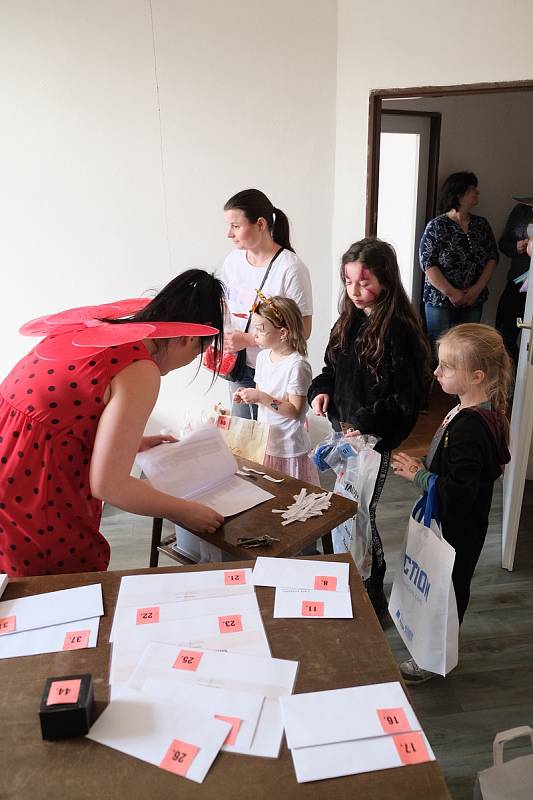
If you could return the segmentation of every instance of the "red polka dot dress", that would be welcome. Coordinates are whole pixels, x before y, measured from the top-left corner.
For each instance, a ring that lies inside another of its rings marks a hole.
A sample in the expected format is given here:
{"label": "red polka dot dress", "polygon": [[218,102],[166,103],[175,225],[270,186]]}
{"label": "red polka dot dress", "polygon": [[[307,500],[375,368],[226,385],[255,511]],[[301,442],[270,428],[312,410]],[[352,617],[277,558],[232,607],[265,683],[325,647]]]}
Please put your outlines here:
{"label": "red polka dot dress", "polygon": [[0,386],[0,570],[16,577],[36,575],[106,570],[110,559],[109,545],[100,532],[101,501],[91,496],[89,481],[90,461],[99,419],[105,407],[104,394],[112,378],[132,362],[151,359],[142,342],[107,348],[84,359],[51,361],[38,358],[33,350],[20,360]]}

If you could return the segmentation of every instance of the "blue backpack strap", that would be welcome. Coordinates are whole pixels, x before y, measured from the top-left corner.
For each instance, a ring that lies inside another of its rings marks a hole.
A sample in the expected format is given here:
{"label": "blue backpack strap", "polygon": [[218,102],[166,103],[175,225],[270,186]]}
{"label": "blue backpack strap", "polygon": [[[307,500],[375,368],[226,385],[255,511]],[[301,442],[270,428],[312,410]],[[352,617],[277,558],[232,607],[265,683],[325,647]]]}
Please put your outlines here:
{"label": "blue backpack strap", "polygon": [[437,475],[431,475],[428,484],[428,490],[422,495],[413,508],[412,516],[419,522],[423,522],[424,526],[429,528],[433,518],[440,526],[440,515],[438,507],[438,499],[436,489]]}

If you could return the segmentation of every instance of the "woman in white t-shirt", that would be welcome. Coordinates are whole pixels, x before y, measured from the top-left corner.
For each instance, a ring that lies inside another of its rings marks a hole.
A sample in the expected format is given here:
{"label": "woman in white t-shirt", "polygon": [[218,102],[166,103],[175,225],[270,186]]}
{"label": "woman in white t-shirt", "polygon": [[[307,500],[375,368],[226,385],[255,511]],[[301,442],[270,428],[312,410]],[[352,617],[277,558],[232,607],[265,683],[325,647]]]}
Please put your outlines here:
{"label": "woman in white t-shirt", "polygon": [[[225,258],[221,277],[228,289],[229,306],[235,331],[225,332],[225,350],[236,352],[246,348],[246,368],[243,378],[236,383],[230,383],[230,395],[241,387],[254,388],[255,367],[258,350],[253,332],[244,332],[250,309],[256,298],[256,290],[260,288],[269,265],[275,257],[262,288],[264,294],[290,298],[295,301],[303,317],[305,339],[310,338],[313,308],[310,273],[307,268],[294,252],[290,242],[289,223],[285,213],[274,206],[264,193],[256,189],[247,189],[236,194],[227,201],[224,207],[224,214],[228,229],[227,235],[236,249]],[[246,404],[241,405],[233,404],[232,413],[242,417],[250,417],[250,407]],[[252,405],[253,416],[256,417],[257,409]]]}
{"label": "woman in white t-shirt", "polygon": [[307,349],[303,318],[296,303],[289,298],[277,297],[268,298],[259,292],[258,301],[254,304],[251,325],[255,342],[261,349],[257,356],[255,376],[256,388],[240,388],[235,392],[234,401],[238,406],[253,403],[258,405],[258,420],[270,424],[270,429],[264,464],[301,480],[320,485],[316,468],[309,458],[310,442],[305,426],[307,406],[307,392],[312,380],[312,370],[306,357]]}

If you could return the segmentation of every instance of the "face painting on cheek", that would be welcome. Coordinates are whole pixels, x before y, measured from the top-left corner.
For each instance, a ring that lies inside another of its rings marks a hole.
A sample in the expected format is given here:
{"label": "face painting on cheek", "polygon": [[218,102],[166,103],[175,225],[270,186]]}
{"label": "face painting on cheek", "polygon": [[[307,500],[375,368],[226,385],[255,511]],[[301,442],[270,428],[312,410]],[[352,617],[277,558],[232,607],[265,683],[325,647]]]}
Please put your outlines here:
{"label": "face painting on cheek", "polygon": [[360,309],[372,307],[380,293],[381,289],[378,282],[372,272],[362,263],[357,261],[345,265],[345,278],[346,290],[351,300]]}

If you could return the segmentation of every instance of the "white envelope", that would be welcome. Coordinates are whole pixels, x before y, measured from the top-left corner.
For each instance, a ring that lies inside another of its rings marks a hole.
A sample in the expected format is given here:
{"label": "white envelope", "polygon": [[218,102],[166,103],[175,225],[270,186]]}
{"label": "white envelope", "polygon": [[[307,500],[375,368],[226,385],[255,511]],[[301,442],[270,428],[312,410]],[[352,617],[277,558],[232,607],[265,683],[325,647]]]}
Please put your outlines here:
{"label": "white envelope", "polygon": [[273,658],[267,658],[187,648],[190,654],[198,653],[200,659],[196,670],[187,670],[173,667],[179,660],[182,648],[165,644],[152,644],[147,649],[129,682],[130,688],[140,689],[147,678],[156,678],[166,683],[171,693],[174,686],[197,684],[210,687],[251,693],[265,698],[263,707],[249,753],[253,755],[277,758],[284,729],[279,699],[292,693],[299,662]]}
{"label": "white envelope", "polygon": [[[198,749],[187,771],[186,777],[198,783],[202,782],[231,729],[231,724],[215,719],[213,715],[200,709],[186,706],[170,706],[150,699],[139,692],[125,689],[119,697],[109,704],[87,734],[88,738],[159,767],[175,741]],[[175,750],[183,752],[187,749],[177,744]]]}
{"label": "white envelope", "polygon": [[275,593],[274,618],[353,618],[353,615],[350,592],[328,591],[318,591],[310,589],[294,589],[277,587]]}
{"label": "white envelope", "polygon": [[283,558],[258,557],[253,572],[252,580],[255,585],[278,587],[317,589],[324,592],[340,591],[344,592],[349,591],[349,564],[344,563]]}
{"label": "white envelope", "polygon": [[[156,642],[214,650],[230,651],[262,656],[270,656],[270,649],[259,610],[240,610],[236,603],[231,613],[218,616],[213,615],[173,621],[156,625],[143,625],[123,631],[117,631],[113,644],[110,675],[110,683],[113,687],[113,696],[117,695],[115,685],[127,682],[148,644]],[[225,628],[222,634],[223,618],[240,616],[240,631],[232,632],[232,627]]]}
{"label": "white envelope", "polygon": [[299,694],[283,698],[281,702],[287,740],[289,748],[298,748],[387,735],[421,730],[421,726],[399,682],[389,682],[341,689]]}
{"label": "white envelope", "polygon": [[[125,607],[144,607],[168,603],[185,602],[190,600],[239,594],[253,594],[255,590],[252,581],[252,570],[248,568],[235,570],[216,570],[128,576],[122,577],[116,604],[116,611]],[[114,636],[114,622],[109,640],[112,641]]]}
{"label": "white envelope", "polygon": [[237,729],[235,736],[230,737],[232,742],[225,744],[222,749],[230,752],[248,754],[251,746],[263,705],[264,698],[259,695],[222,689],[189,684],[175,684],[170,688],[169,683],[160,679],[148,678],[143,682],[142,693],[160,702],[175,705],[184,705],[200,708],[207,712],[229,718],[236,721]]}
{"label": "white envelope", "polygon": [[211,597],[179,601],[172,603],[151,604],[143,606],[124,606],[116,609],[110,641],[114,640],[116,634],[121,635],[126,631],[137,628],[141,625],[155,630],[158,625],[178,620],[189,619],[202,616],[216,616],[245,611],[258,611],[257,599],[254,591],[237,596],[230,594]]}
{"label": "white envelope", "polygon": [[[393,736],[380,736],[382,737],[356,740],[313,747],[296,748],[291,751],[297,779],[299,783],[333,778],[385,769],[406,766],[401,758]],[[424,732],[416,732],[412,734],[406,734],[399,747],[411,752],[414,750],[421,763],[436,760]]]}
{"label": "white envelope", "polygon": [[13,620],[3,635],[55,625],[76,620],[82,620],[103,615],[102,593],[100,584],[92,584],[86,586],[29,596],[0,602],[0,620]]}
{"label": "white envelope", "polygon": [[[82,620],[69,622],[47,627],[24,631],[6,636],[0,636],[0,659],[62,651],[68,649],[94,648],[97,644],[100,616]],[[72,648],[72,637],[76,646]],[[89,632],[88,640],[86,634],[87,630]]]}

